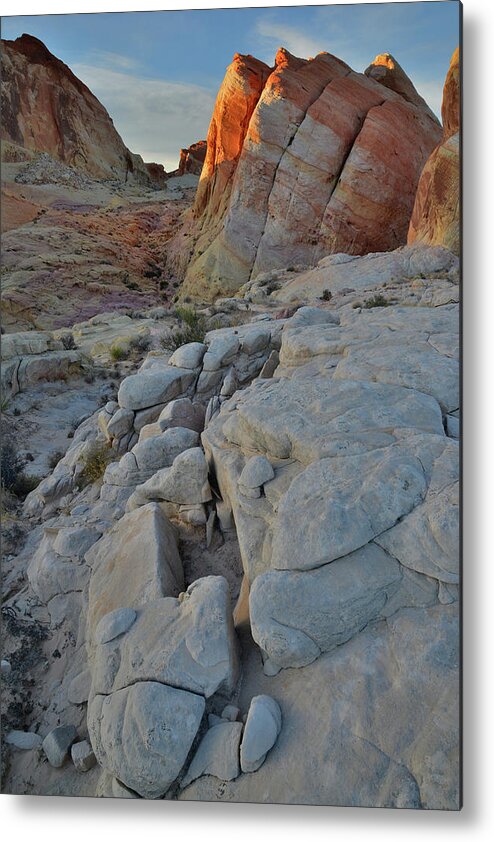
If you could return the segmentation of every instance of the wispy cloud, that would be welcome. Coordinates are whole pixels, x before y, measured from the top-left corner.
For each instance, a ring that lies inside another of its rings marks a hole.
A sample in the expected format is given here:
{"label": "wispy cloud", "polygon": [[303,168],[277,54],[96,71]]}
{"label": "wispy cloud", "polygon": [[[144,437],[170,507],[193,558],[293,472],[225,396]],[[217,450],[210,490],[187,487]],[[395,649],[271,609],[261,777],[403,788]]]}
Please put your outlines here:
{"label": "wispy cloud", "polygon": [[133,74],[87,64],[74,64],[73,70],[98,98],[108,111],[125,143],[131,151],[141,154],[144,160],[162,163],[169,172],[177,167],[180,148],[206,137],[215,101],[215,93],[198,85],[143,78]]}
{"label": "wispy cloud", "polygon": [[272,63],[273,57],[273,49],[282,46],[286,48],[295,55],[305,58],[311,57],[326,49],[325,45],[324,38],[317,38],[306,34],[299,29],[276,21],[263,18],[257,21],[256,27],[257,35],[269,42],[269,57],[268,61]]}
{"label": "wispy cloud", "polygon": [[129,56],[113,52],[101,50],[94,50],[91,54],[91,58],[96,66],[100,66],[119,71],[124,71],[135,70],[141,66],[139,62]]}
{"label": "wispy cloud", "polygon": [[[297,27],[285,24],[275,13],[259,18],[256,23],[256,34],[259,39],[261,58],[268,63],[272,63],[275,50],[282,45],[299,57],[307,58],[323,51],[330,52],[347,62],[354,70],[361,72],[372,62],[376,54],[388,51],[393,52],[398,36],[402,37],[405,24],[409,35],[416,34],[416,22],[407,15],[407,9],[400,9],[399,4],[394,7],[393,16],[384,5],[359,6],[359,17],[351,17],[352,6],[315,7],[306,24]],[[440,119],[444,77],[426,79],[412,73],[411,78],[417,89]],[[424,50],[430,50],[430,45],[419,44]],[[400,54],[395,56],[400,62]]]}

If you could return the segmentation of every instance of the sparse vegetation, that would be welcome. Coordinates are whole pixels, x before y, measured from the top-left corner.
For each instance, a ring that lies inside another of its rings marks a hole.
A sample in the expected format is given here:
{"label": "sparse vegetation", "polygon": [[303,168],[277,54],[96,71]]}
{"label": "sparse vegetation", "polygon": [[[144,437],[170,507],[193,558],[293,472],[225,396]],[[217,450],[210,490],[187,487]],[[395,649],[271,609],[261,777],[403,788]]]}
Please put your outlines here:
{"label": "sparse vegetation", "polygon": [[64,350],[75,350],[77,347],[74,337],[72,333],[66,333],[61,336],[61,340]]}
{"label": "sparse vegetation", "polygon": [[63,458],[64,454],[63,451],[56,451],[52,452],[47,459],[50,470],[54,470],[59,461]]}
{"label": "sparse vegetation", "polygon": [[330,301],[332,297],[332,292],[328,289],[324,289],[322,293],[321,298],[323,301]]}
{"label": "sparse vegetation", "polygon": [[129,290],[139,290],[139,285],[135,282],[130,282],[126,284],[126,285]]}
{"label": "sparse vegetation", "polygon": [[362,305],[364,309],[369,309],[377,307],[381,307],[390,306],[392,303],[381,294],[379,293],[366,300]]}
{"label": "sparse vegetation", "polygon": [[21,457],[18,451],[12,435],[3,431],[2,439],[1,458],[1,481],[2,489],[15,495],[17,498],[22,499],[39,484],[40,478],[23,472],[26,464],[26,459]]}
{"label": "sparse vegetation", "polygon": [[110,350],[110,357],[113,362],[118,362],[127,358],[129,352],[120,346],[113,346]]}
{"label": "sparse vegetation", "polygon": [[183,327],[176,330],[164,333],[160,338],[160,344],[163,349],[169,351],[173,351],[185,344],[192,342],[203,342],[208,329],[205,317],[190,307],[180,306],[176,308],[176,315]]}
{"label": "sparse vegetation", "polygon": [[83,488],[89,484],[93,483],[102,478],[108,464],[115,459],[115,454],[107,444],[95,442],[85,453],[81,458],[83,464],[83,468],[80,474],[78,483],[79,488]]}
{"label": "sparse vegetation", "polygon": [[150,336],[146,335],[137,335],[130,340],[129,345],[129,350],[130,354],[137,355],[143,354],[147,352],[151,346],[151,340]]}

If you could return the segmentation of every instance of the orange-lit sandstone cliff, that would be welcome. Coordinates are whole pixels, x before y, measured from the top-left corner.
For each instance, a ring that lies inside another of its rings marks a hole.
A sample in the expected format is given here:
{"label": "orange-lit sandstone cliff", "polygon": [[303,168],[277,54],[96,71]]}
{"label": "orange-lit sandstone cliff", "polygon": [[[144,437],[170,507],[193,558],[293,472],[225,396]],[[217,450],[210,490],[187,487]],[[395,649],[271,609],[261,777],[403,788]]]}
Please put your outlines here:
{"label": "orange-lit sandstone cliff", "polygon": [[443,245],[459,255],[460,247],[460,64],[459,48],[453,54],[444,87],[442,107],[443,135],[441,143],[435,148],[425,166],[420,179],[408,234],[408,243],[420,242],[429,245]]}
{"label": "orange-lit sandstone cliff", "polygon": [[43,43],[32,36],[25,34],[13,41],[1,40],[2,99],[1,104],[2,121],[1,139],[29,150],[46,152],[52,157],[97,179],[108,178],[149,184],[153,180],[140,157],[131,153],[124,144],[105,108],[91,92],[62,61],[52,55]]}
{"label": "orange-lit sandstone cliff", "polygon": [[218,95],[208,135],[208,149],[192,215],[170,252],[170,260],[185,279],[183,292],[202,299],[233,293],[244,283],[264,272],[294,264],[313,265],[326,254],[340,252],[355,254],[390,250],[405,244],[419,177],[426,160],[441,138],[441,126],[399,65],[388,55],[384,75],[381,65],[370,65],[365,74],[357,73],[339,59],[325,52],[305,61],[279,49],[273,70],[250,56],[235,55]]}

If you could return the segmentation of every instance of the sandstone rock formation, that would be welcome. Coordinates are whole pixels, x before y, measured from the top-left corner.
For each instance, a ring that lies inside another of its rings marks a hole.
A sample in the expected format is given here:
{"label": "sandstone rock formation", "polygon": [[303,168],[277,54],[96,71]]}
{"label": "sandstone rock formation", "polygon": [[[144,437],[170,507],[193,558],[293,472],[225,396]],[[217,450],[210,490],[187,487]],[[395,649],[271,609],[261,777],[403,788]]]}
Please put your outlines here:
{"label": "sandstone rock formation", "polygon": [[122,181],[133,180],[146,184],[152,181],[140,156],[134,155],[126,148],[106,110],[92,93],[72,72],[66,65],[52,54],[41,41],[32,36],[25,34],[13,41],[2,40],[2,138],[27,149],[47,152],[58,160],[82,170],[96,178],[114,178]]}
{"label": "sandstone rock formation", "polygon": [[189,147],[180,149],[180,158],[177,173],[180,176],[189,173],[200,176],[206,155],[207,147],[207,140],[202,140],[193,144]]}
{"label": "sandstone rock formation", "polygon": [[331,54],[323,53],[308,61],[296,58],[281,48],[272,71],[250,56],[237,56],[228,69],[216,103],[208,137],[208,149],[192,217],[183,230],[188,236],[186,249],[182,234],[170,248],[168,260],[185,276],[183,292],[206,300],[235,291],[245,282],[265,272],[296,264],[312,265],[325,255],[337,252],[352,254],[390,250],[405,243],[420,171],[440,135],[440,125],[400,67],[390,60],[383,76],[375,65],[368,69],[368,75],[359,74]]}
{"label": "sandstone rock formation", "polygon": [[[150,352],[138,372],[122,380],[116,401],[109,401],[76,429],[72,446],[49,477],[28,497],[24,512],[42,519],[24,552],[29,592],[46,609],[52,631],[67,642],[40,731],[43,738],[55,727],[65,727],[84,747],[74,752],[75,783],[54,765],[40,791],[66,791],[130,797],[217,799],[220,791],[230,800],[369,805],[456,810],[458,803],[458,351],[457,258],[445,249],[414,246],[392,253],[334,260],[301,274],[303,295],[333,286],[331,300],[280,313],[268,295],[247,324],[210,330],[203,342],[184,345],[171,356]],[[115,454],[102,479],[80,490],[76,483],[88,449],[98,441]],[[51,353],[46,335],[8,338],[11,348]],[[216,565],[237,539],[242,568],[233,569],[227,553],[222,574]],[[34,731],[34,721],[11,724],[11,730]],[[31,773],[37,781],[41,770],[34,758]]]}
{"label": "sandstone rock formation", "polygon": [[460,247],[460,56],[458,48],[453,54],[444,87],[442,108],[443,136],[441,143],[434,149],[423,170],[419,182],[408,234],[408,243],[420,242],[429,245],[443,245],[459,255]]}

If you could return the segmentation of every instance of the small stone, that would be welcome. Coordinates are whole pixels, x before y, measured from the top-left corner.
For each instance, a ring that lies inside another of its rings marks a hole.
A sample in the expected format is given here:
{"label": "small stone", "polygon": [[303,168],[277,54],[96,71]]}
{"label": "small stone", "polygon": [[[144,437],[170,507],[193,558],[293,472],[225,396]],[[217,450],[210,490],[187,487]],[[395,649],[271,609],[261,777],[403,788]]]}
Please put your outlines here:
{"label": "small stone", "polygon": [[89,669],[86,669],[75,677],[68,686],[68,699],[73,704],[82,704],[88,701],[91,685],[91,673]]}
{"label": "small stone", "polygon": [[208,347],[204,344],[199,342],[192,342],[181,346],[173,353],[168,362],[169,365],[184,369],[196,369],[200,367],[205,353]]}
{"label": "small stone", "polygon": [[77,738],[77,729],[72,725],[60,726],[52,730],[43,740],[42,747],[49,762],[52,766],[57,768],[61,767],[68,757],[70,748]]}
{"label": "small stone", "polygon": [[213,775],[221,780],[228,781],[234,780],[240,774],[239,757],[239,746],[243,726],[241,722],[224,722],[209,729],[201,742],[185,776],[180,785],[184,788],[197,778],[203,775]]}
{"label": "small stone", "polygon": [[222,712],[221,717],[222,719],[227,720],[233,722],[238,721],[240,713],[240,709],[234,705],[230,704],[226,705]]}
{"label": "small stone", "polygon": [[224,720],[219,716],[215,714],[211,713],[209,714],[208,715],[208,724],[209,728],[211,728],[217,725],[222,724]]}
{"label": "small stone", "polygon": [[136,611],[131,608],[118,608],[104,616],[99,622],[95,632],[95,642],[100,644],[107,643],[125,632],[133,625],[137,616]]}
{"label": "small stone", "polygon": [[86,740],[73,744],[71,750],[71,755],[75,768],[80,772],[85,772],[90,770],[96,763],[96,759],[90,743]]}
{"label": "small stone", "polygon": [[11,672],[11,665],[9,661],[2,658],[1,663],[1,675],[5,676],[10,674]]}
{"label": "small stone", "polygon": [[239,479],[239,485],[253,489],[260,487],[274,478],[274,471],[268,459],[264,456],[254,456],[248,460],[243,469]]}
{"label": "small stone", "polygon": [[255,772],[263,763],[267,754],[274,745],[281,730],[282,719],[279,705],[271,696],[261,695],[253,698],[250,706],[240,749],[240,760],[242,772]]}
{"label": "small stone", "polygon": [[22,750],[30,750],[39,747],[42,743],[42,738],[40,735],[33,732],[27,732],[15,730],[11,730],[5,737],[5,742],[10,745]]}

